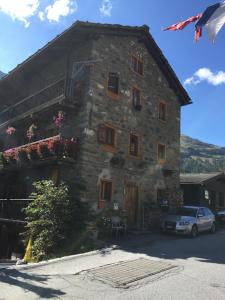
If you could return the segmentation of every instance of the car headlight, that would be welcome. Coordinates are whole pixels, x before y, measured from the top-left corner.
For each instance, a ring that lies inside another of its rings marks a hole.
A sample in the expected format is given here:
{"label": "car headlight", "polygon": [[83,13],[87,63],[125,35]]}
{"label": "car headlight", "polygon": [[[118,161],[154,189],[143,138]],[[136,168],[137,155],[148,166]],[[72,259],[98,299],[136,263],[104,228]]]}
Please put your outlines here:
{"label": "car headlight", "polygon": [[191,223],[187,221],[181,221],[180,223],[179,221],[179,225],[184,226],[185,225],[189,225]]}

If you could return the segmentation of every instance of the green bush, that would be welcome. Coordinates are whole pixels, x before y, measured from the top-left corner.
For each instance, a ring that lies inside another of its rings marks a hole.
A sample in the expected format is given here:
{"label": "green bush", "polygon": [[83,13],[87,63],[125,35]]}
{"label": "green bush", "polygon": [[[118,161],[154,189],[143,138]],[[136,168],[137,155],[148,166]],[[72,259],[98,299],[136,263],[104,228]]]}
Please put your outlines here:
{"label": "green bush", "polygon": [[33,199],[25,209],[26,220],[27,222],[25,235],[28,240],[31,236],[33,242],[32,251],[33,256],[36,260],[47,259],[53,256],[61,242],[69,235],[71,230],[73,213],[72,204],[68,191],[68,187],[64,184],[60,184],[59,186],[55,186],[52,181],[43,180],[33,183],[34,191],[29,197]]}

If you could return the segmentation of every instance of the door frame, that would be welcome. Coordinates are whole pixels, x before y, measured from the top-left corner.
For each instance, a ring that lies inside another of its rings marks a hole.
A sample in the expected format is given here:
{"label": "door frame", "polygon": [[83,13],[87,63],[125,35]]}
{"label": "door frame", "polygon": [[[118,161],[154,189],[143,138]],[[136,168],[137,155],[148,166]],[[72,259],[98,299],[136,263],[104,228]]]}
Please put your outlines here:
{"label": "door frame", "polygon": [[[137,227],[139,222],[140,216],[139,217],[140,209],[140,185],[137,183],[133,181],[125,180],[124,183],[124,189],[123,210],[126,211],[126,206],[125,208],[126,203],[127,191],[128,186],[132,186],[137,188],[137,201],[136,206],[137,204],[136,211],[135,220],[133,224],[130,225],[136,227]],[[128,225],[129,227],[129,224]]]}

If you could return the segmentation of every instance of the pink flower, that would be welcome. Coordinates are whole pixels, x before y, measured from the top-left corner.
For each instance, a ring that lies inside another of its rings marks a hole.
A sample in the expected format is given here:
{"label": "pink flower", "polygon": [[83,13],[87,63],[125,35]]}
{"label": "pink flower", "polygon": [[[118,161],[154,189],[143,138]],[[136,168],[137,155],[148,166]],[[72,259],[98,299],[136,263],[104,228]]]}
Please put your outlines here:
{"label": "pink flower", "polygon": [[10,135],[15,134],[13,133],[17,130],[13,127],[8,127],[6,131],[7,134]]}
{"label": "pink flower", "polygon": [[53,119],[55,125],[59,127],[61,127],[64,120],[64,112],[63,111],[59,111],[57,115],[57,117],[56,115]]}

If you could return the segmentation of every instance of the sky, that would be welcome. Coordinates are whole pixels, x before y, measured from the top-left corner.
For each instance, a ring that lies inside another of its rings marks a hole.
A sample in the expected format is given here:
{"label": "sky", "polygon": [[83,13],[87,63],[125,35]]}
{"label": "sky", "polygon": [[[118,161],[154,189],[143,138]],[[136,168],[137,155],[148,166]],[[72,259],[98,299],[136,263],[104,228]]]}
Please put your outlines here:
{"label": "sky", "polygon": [[192,99],[193,104],[182,107],[181,132],[193,138],[199,139],[205,142],[225,147],[225,25],[219,34],[215,44],[210,43],[204,29],[203,36],[198,43],[194,43],[194,23],[181,31],[162,31],[163,28],[186,19],[204,11],[207,6],[217,3],[219,1],[207,0],[202,1],[198,0],[104,0],[0,0],[0,70],[6,73],[12,69],[51,40],[77,20],[95,22],[136,26],[145,24],[149,26],[151,33]]}

